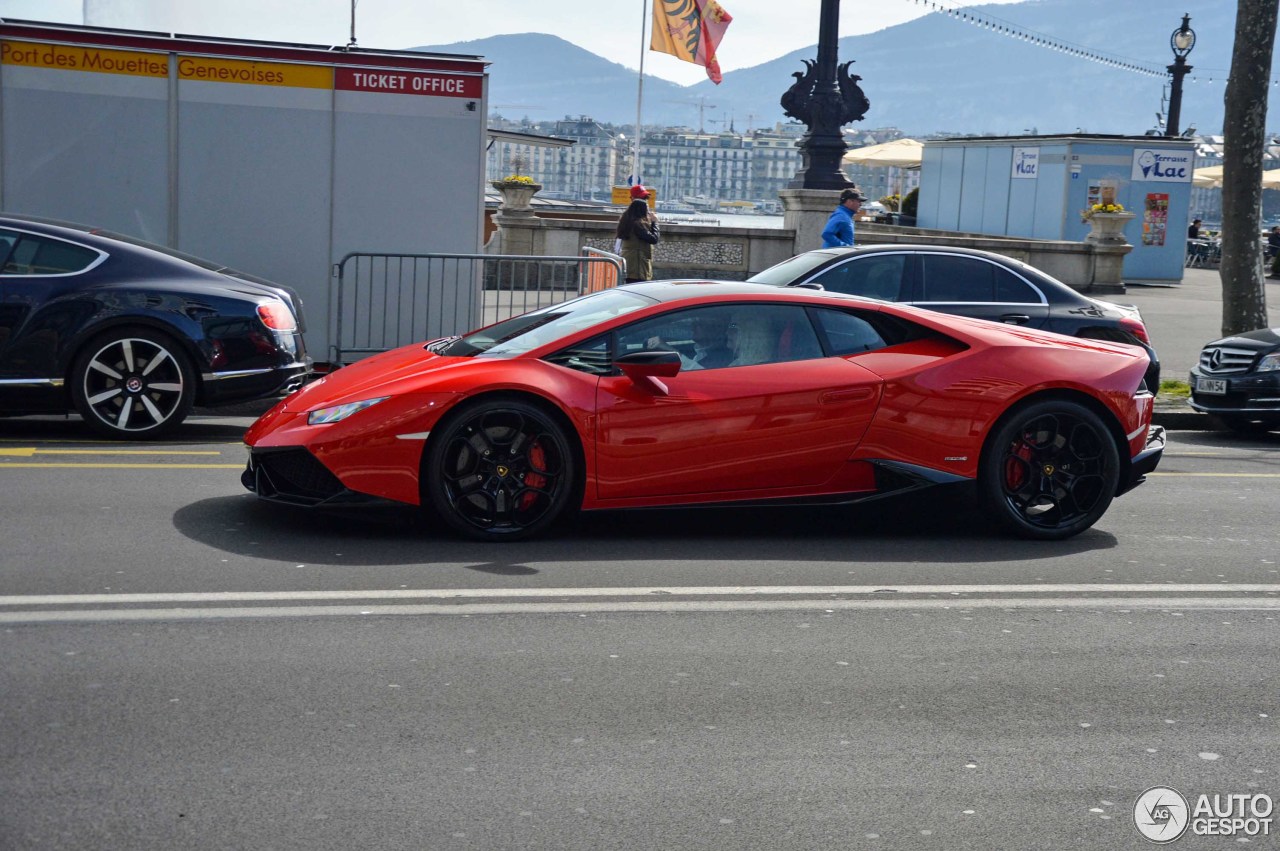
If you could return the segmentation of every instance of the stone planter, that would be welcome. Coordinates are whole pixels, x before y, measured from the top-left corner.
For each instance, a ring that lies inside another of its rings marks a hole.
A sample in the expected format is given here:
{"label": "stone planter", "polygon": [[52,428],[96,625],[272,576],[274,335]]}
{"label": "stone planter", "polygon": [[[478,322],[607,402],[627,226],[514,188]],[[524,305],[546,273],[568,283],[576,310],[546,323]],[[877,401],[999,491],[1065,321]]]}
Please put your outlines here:
{"label": "stone planter", "polygon": [[1125,256],[1134,248],[1126,239],[1124,229],[1128,222],[1136,217],[1131,212],[1109,213],[1095,212],[1089,219],[1091,231],[1085,238],[1085,243],[1092,246],[1094,251],[1094,268],[1092,282],[1087,292],[1115,294],[1126,292],[1123,280],[1123,264]]}
{"label": "stone planter", "polygon": [[1128,244],[1123,230],[1128,222],[1135,218],[1135,214],[1128,212],[1111,213],[1095,212],[1089,219],[1091,230],[1086,238],[1086,242],[1103,245],[1111,245]]}
{"label": "stone planter", "polygon": [[500,207],[500,212],[508,214],[514,213],[532,215],[531,202],[534,195],[543,188],[541,184],[509,181],[494,181],[490,184],[502,195],[502,201]]}

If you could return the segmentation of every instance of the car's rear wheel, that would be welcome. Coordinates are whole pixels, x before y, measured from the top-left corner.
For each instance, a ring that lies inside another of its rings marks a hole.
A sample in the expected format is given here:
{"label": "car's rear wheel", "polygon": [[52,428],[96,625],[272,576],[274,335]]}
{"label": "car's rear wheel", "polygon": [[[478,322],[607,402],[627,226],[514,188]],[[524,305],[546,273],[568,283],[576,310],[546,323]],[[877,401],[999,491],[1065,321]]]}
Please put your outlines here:
{"label": "car's rear wheel", "polygon": [[1004,529],[1023,537],[1054,540],[1068,538],[1090,527],[1104,514],[1116,492],[1119,473],[1119,457],[1116,444],[1098,414],[1079,404],[1064,400],[1049,400],[1017,408],[999,425],[980,462],[979,487],[983,506]]}
{"label": "car's rear wheel", "polygon": [[498,399],[470,404],[433,431],[427,453],[424,489],[429,506],[451,529],[471,538],[490,541],[507,541],[525,538],[541,532],[565,514],[575,489],[576,461],[568,433],[548,412],[533,404],[515,399]]}
{"label": "car's rear wheel", "polygon": [[173,340],[162,334],[146,329],[130,328],[109,331],[93,339],[74,361],[71,373],[73,403],[88,425],[98,432],[113,438],[142,439],[159,436],[178,426],[191,411],[195,394],[195,376],[188,357]]}

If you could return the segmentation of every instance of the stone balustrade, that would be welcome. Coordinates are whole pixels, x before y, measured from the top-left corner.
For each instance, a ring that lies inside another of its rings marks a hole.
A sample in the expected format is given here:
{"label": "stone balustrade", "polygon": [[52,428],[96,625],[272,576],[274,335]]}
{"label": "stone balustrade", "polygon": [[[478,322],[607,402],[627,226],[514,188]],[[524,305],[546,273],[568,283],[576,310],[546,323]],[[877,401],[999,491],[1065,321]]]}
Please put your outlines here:
{"label": "stone balustrade", "polygon": [[[1124,254],[1133,248],[1126,243],[1121,245],[983,235],[858,222],[856,232],[858,244],[922,244],[964,247],[996,252],[1024,261],[1084,293],[1109,294],[1125,292],[1119,273]],[[662,242],[654,248],[654,278],[698,278],[740,280],[804,251],[820,247],[820,239],[797,246],[797,230],[665,223],[661,224]],[[616,219],[558,218],[535,216],[507,216],[499,209],[493,220],[498,228],[484,248],[486,253],[546,256],[577,256],[585,246],[612,252]],[[806,220],[806,232],[814,230]]]}

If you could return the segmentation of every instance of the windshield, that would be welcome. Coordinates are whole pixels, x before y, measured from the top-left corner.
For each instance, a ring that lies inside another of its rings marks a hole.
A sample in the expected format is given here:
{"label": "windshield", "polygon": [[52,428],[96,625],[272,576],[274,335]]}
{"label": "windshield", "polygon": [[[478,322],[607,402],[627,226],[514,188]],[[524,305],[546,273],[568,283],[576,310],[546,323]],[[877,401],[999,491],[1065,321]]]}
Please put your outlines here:
{"label": "windshield", "polygon": [[748,278],[748,282],[784,286],[804,280],[815,268],[831,261],[833,255],[823,252],[806,252],[791,258]]}
{"label": "windshield", "polygon": [[441,347],[438,353],[447,356],[469,356],[514,357],[605,321],[656,304],[655,300],[624,290],[610,289],[524,314],[454,340]]}

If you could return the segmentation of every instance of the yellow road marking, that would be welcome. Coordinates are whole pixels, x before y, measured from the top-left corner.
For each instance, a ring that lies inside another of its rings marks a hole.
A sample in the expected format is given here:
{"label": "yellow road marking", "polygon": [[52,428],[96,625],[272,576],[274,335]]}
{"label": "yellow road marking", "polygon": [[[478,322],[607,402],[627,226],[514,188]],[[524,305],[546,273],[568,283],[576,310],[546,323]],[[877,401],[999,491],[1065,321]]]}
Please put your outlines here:
{"label": "yellow road marking", "polygon": [[61,449],[42,449],[34,447],[16,447],[14,448],[0,448],[0,456],[31,457],[38,454],[43,455],[210,455],[217,456],[222,455],[221,451],[154,450],[133,450]]}
{"label": "yellow road marking", "polygon": [[[1245,454],[1259,452],[1259,450],[1245,449],[1241,449],[1241,451],[1232,453],[1185,452],[1178,452],[1176,453],[1166,452],[1162,455],[1166,458],[1183,457],[1224,458],[1240,457]],[[1267,450],[1268,452],[1275,450]]]}
{"label": "yellow road marking", "polygon": [[0,461],[0,469],[24,468],[95,469],[230,469],[239,470],[244,469],[245,464],[175,464],[155,463],[151,464],[143,463],[132,464],[128,463],[70,463],[48,462],[25,463]]}
{"label": "yellow road marking", "polygon": [[[70,439],[38,438],[40,444],[72,444],[94,446],[120,446],[123,442],[118,440]],[[228,441],[207,440],[198,442],[202,445],[213,445],[244,446],[243,441]],[[30,443],[31,438],[6,438],[0,437],[0,445],[11,444],[26,444]]]}
{"label": "yellow road marking", "polygon": [[1195,473],[1173,472],[1154,472],[1146,474],[1149,476],[1166,477],[1216,477],[1239,478],[1280,478],[1280,473]]}

